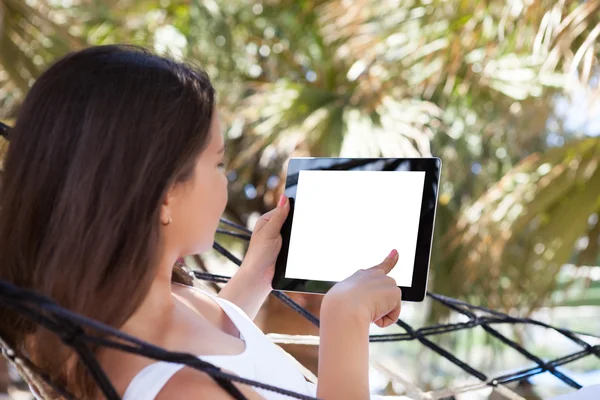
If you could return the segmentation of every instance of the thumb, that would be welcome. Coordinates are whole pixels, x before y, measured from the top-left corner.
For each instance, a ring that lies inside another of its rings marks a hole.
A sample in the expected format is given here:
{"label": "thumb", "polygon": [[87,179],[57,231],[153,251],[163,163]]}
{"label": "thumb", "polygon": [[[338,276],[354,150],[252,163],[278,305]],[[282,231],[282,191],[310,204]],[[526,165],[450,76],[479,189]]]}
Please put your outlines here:
{"label": "thumb", "polygon": [[289,200],[286,196],[282,194],[280,198],[279,202],[276,208],[272,211],[273,213],[264,228],[263,228],[269,236],[273,237],[279,235],[283,224],[287,217],[290,209]]}
{"label": "thumb", "polygon": [[367,270],[379,270],[383,271],[386,275],[393,269],[397,262],[399,257],[398,253],[395,249],[390,252],[390,253],[385,259],[383,262],[376,266],[370,268]]}
{"label": "thumb", "polygon": [[257,223],[254,232],[265,231],[266,234],[273,237],[280,234],[281,228],[287,217],[290,208],[289,201],[286,196],[282,195],[276,208],[263,215]]}

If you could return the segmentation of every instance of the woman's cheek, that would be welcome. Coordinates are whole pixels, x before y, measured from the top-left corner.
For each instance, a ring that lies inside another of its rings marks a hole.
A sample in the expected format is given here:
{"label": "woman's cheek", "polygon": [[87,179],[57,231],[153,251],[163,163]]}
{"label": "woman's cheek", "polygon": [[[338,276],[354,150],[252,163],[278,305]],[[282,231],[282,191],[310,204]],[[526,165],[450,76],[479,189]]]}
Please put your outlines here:
{"label": "woman's cheek", "polygon": [[223,176],[224,181],[222,193],[223,193],[223,203],[224,203],[223,207],[223,211],[225,210],[228,200],[228,180],[226,176],[224,174]]}

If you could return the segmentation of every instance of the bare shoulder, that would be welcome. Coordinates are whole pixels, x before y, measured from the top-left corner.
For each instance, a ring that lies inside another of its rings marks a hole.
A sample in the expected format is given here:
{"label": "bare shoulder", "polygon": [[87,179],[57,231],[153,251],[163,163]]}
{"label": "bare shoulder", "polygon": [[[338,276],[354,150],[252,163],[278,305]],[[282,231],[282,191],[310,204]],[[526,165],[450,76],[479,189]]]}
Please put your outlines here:
{"label": "bare shoulder", "polygon": [[[207,374],[191,368],[184,367],[173,376],[165,385],[154,400],[170,400],[175,398],[184,400],[189,399],[208,398],[216,400],[231,400],[232,397],[222,388]],[[264,398],[255,392],[250,386],[234,383],[234,384],[247,399],[252,400],[264,400]],[[229,371],[223,371],[230,373]]]}

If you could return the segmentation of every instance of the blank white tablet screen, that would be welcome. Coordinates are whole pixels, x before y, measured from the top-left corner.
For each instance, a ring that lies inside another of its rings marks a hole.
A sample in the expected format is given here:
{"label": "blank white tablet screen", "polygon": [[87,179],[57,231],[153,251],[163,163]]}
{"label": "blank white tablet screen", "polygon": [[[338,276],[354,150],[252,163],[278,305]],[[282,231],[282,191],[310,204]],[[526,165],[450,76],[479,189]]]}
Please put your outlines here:
{"label": "blank white tablet screen", "polygon": [[341,281],[358,270],[371,267],[382,262],[392,249],[398,249],[399,259],[395,267],[389,275],[395,279],[398,286],[411,287],[425,175],[424,171],[324,171],[300,170],[299,175],[285,278],[325,281]]}

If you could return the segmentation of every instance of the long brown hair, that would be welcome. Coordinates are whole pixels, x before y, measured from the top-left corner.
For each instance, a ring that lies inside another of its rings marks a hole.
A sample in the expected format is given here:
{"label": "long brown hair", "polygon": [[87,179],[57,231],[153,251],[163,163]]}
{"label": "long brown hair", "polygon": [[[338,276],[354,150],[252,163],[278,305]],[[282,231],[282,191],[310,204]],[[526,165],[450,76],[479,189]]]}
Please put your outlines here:
{"label": "long brown hair", "polygon": [[[69,54],[50,67],[34,84],[21,107],[15,126],[8,134],[10,142],[0,189],[0,278],[21,287],[34,290],[53,299],[61,306],[116,327],[121,326],[141,303],[155,276],[161,244],[159,210],[170,185],[192,178],[196,159],[207,145],[215,98],[214,90],[206,74],[196,69],[131,46],[99,46]],[[77,397],[91,398],[96,388],[83,364],[77,361],[73,370],[67,371],[66,362],[74,353],[47,330],[39,327],[0,306],[0,334],[10,346],[23,352],[56,383],[66,388]],[[191,279],[180,267],[175,266],[172,280],[191,285]]]}

